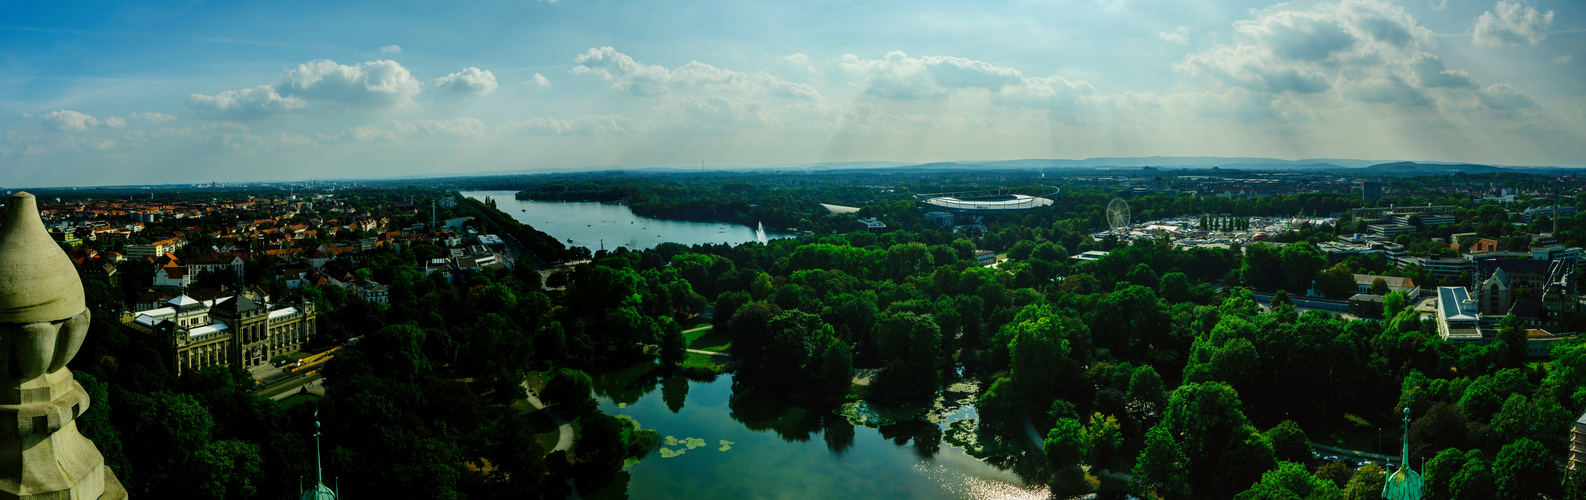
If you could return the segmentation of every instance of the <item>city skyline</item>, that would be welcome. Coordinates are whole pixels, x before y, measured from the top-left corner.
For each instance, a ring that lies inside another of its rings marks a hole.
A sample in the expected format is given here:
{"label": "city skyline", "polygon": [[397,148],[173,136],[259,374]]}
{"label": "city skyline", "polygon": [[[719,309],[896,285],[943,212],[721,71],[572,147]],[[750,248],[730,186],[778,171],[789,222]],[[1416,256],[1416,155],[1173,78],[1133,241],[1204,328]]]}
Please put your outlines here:
{"label": "city skyline", "polygon": [[565,0],[454,5],[270,3],[214,6],[18,5],[0,29],[0,160],[7,163],[6,186],[56,186],[375,177],[551,168],[741,166],[852,161],[914,162],[1171,155],[1455,161],[1516,165],[1582,166],[1586,115],[1583,5],[1560,1],[1356,0],[1192,6],[1158,0],[1081,0],[970,7],[943,3],[846,5],[703,2],[669,5]]}

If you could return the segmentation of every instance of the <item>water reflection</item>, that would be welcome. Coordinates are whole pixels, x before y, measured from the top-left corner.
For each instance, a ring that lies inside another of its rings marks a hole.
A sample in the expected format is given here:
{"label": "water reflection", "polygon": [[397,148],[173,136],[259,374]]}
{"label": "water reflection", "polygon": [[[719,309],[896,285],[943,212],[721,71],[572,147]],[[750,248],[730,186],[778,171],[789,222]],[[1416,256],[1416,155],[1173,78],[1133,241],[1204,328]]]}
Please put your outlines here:
{"label": "water reflection", "polygon": [[688,380],[680,376],[673,376],[665,379],[662,383],[662,396],[668,407],[674,414],[680,412],[684,405],[689,389]]}
{"label": "water reflection", "polygon": [[[1010,454],[983,461],[972,403],[976,390],[956,385],[927,410],[907,411],[880,410],[891,414],[916,416],[859,427],[839,412],[795,406],[779,393],[738,383],[730,373],[709,381],[692,381],[669,373],[652,361],[609,373],[591,374],[603,412],[629,416],[677,443],[625,470],[616,482],[597,491],[579,492],[584,498],[744,498],[799,497],[917,498],[1042,498],[1049,475],[1042,454],[1031,444],[1019,445],[1012,437],[1001,450]],[[684,441],[707,443],[697,447],[684,447]]]}

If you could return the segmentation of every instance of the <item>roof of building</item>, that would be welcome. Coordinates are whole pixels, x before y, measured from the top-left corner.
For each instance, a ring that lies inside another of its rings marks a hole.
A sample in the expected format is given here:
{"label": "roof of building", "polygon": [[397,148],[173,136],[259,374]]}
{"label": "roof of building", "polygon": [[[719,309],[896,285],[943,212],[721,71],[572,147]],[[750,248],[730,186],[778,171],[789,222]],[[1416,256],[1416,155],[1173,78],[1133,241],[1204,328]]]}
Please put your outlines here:
{"label": "roof of building", "polygon": [[1477,317],[1465,313],[1461,306],[1464,301],[1469,300],[1469,294],[1465,287],[1439,287],[1438,291],[1439,297],[1439,307],[1443,318],[1448,321],[1475,321]]}
{"label": "roof of building", "polygon": [[1384,297],[1380,295],[1368,294],[1356,294],[1347,299],[1350,301],[1375,302],[1379,303],[1384,301]]}
{"label": "roof of building", "polygon": [[300,311],[295,307],[287,307],[279,309],[270,312],[268,317],[271,319],[276,319],[280,317],[298,313]]}
{"label": "roof of building", "polygon": [[1412,288],[1416,286],[1413,280],[1405,277],[1385,276],[1358,274],[1352,275],[1357,285],[1372,285],[1376,279],[1383,279],[1390,288]]}
{"label": "roof of building", "polygon": [[174,308],[185,308],[200,305],[202,303],[184,294],[168,300],[166,303]]}
{"label": "roof of building", "polygon": [[223,332],[229,330],[229,326],[224,323],[217,322],[211,324],[191,329],[188,334],[190,338],[211,334]]}
{"label": "roof of building", "polygon": [[234,317],[240,313],[252,311],[262,307],[257,303],[243,295],[239,294],[220,302],[214,307],[214,311],[222,313],[224,315]]}
{"label": "roof of building", "polygon": [[1494,259],[1477,261],[1478,279],[1484,281],[1498,270],[1502,269],[1509,274],[1547,274],[1552,261],[1523,259]]}

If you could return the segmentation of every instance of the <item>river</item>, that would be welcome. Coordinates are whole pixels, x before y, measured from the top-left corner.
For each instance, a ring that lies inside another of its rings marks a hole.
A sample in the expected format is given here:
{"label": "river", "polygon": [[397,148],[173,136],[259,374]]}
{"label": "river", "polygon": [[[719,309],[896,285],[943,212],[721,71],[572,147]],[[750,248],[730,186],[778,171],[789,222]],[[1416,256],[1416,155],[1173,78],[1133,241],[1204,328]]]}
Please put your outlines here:
{"label": "river", "polygon": [[515,191],[463,191],[462,196],[482,201],[487,197],[495,201],[498,209],[570,246],[580,246],[594,250],[625,247],[631,250],[646,250],[664,242],[674,242],[690,246],[705,243],[735,245],[747,242],[796,236],[792,233],[773,231],[726,222],[697,222],[655,219],[634,214],[628,206],[593,202],[548,202],[515,199]]}
{"label": "river", "polygon": [[[914,420],[875,428],[854,425],[842,416],[792,406],[774,395],[757,395],[733,384],[733,374],[722,374],[712,381],[687,380],[681,377],[658,378],[647,363],[619,372],[594,375],[600,410],[608,414],[632,417],[643,427],[659,431],[663,448],[624,470],[613,484],[585,498],[628,498],[633,499],[712,498],[757,499],[786,498],[925,498],[1022,499],[1048,498],[1049,490],[1042,485],[1028,485],[1016,473],[975,458],[950,443],[952,422],[971,425],[976,414],[972,405],[950,405],[929,421]],[[964,402],[973,395],[958,393]]]}

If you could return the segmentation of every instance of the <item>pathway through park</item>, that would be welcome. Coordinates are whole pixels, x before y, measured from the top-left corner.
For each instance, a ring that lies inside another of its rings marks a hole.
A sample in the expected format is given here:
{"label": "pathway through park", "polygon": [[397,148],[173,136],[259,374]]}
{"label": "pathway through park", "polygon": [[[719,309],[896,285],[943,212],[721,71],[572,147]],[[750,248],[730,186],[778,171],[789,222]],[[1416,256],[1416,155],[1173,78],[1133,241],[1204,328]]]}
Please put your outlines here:
{"label": "pathway through park", "polygon": [[543,413],[558,425],[559,435],[558,441],[553,449],[547,450],[547,454],[557,451],[569,451],[573,443],[574,433],[570,423],[553,411],[549,410],[537,396],[526,380],[522,383],[527,401],[539,411]]}

